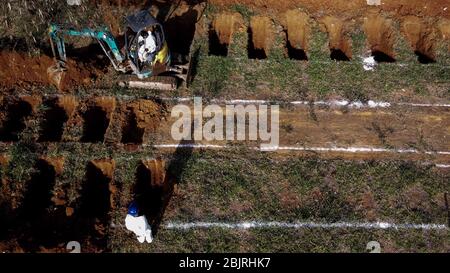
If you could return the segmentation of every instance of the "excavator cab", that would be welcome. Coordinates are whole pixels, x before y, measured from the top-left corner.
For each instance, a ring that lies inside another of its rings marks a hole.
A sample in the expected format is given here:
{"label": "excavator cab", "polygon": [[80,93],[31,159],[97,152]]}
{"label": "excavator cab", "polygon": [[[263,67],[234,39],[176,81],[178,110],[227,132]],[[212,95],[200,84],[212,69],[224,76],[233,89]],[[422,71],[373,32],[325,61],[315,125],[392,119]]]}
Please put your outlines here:
{"label": "excavator cab", "polygon": [[[163,71],[166,71],[167,67],[170,66],[170,52],[165,37],[163,26],[147,11],[143,10],[125,18],[126,23],[125,30],[125,45],[127,58],[130,62],[130,65],[138,77],[142,79],[150,76],[159,74]],[[142,48],[145,40],[150,34],[154,44],[154,52],[147,52],[149,57],[143,60],[142,55]]]}

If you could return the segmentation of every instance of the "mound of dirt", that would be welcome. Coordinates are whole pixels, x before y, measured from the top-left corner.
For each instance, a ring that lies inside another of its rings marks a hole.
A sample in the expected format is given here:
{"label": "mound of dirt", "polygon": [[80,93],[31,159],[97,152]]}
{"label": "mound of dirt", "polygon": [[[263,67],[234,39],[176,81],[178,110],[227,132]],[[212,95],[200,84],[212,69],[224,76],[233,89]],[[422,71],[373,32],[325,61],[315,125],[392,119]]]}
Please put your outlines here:
{"label": "mound of dirt", "polygon": [[161,119],[161,110],[159,105],[154,102],[150,100],[138,100],[128,105],[128,108],[132,110],[136,117],[136,123],[138,127],[151,130],[152,131],[156,130],[158,126]]}
{"label": "mound of dirt", "polygon": [[266,59],[272,45],[274,28],[273,23],[269,17],[263,16],[255,16],[251,18],[248,33],[249,31],[249,41],[248,54],[250,59]]}
{"label": "mound of dirt", "polygon": [[380,8],[385,11],[390,11],[398,15],[403,16],[413,15],[422,16],[436,16],[446,18],[450,18],[450,6],[448,0],[435,0],[431,1],[415,0],[382,0],[383,4]]}
{"label": "mound of dirt", "polygon": [[308,44],[309,26],[308,22],[309,18],[307,14],[298,10],[291,10],[286,12],[283,24],[286,30],[287,34],[287,38],[291,46],[298,49],[302,49],[306,51],[308,48]]}
{"label": "mound of dirt", "polygon": [[9,164],[10,157],[6,155],[1,155],[0,153],[0,168],[5,167]]}
{"label": "mound of dirt", "polygon": [[223,13],[216,16],[215,17],[212,23],[212,27],[215,32],[216,33],[220,43],[223,44],[229,45],[231,42],[232,36],[234,32],[235,32],[239,22],[242,23],[242,17],[240,14],[236,13]]}
{"label": "mound of dirt", "polygon": [[346,35],[344,25],[344,21],[336,17],[326,16],[321,20],[328,34],[329,40],[329,46],[331,53],[331,58],[337,60],[348,60],[352,58],[352,52],[351,48],[350,39]]}
{"label": "mound of dirt", "polygon": [[448,48],[449,53],[450,51],[450,20],[446,19],[443,19],[439,24],[439,29],[441,36],[443,40],[448,42],[449,43]]}
{"label": "mound of dirt", "polygon": [[264,49],[267,53],[270,48],[270,43],[273,37],[273,25],[269,17],[261,16],[253,16],[250,21],[250,27],[252,35],[252,41],[255,49]]}
{"label": "mound of dirt", "polygon": [[116,99],[113,97],[96,97],[93,102],[95,106],[101,108],[110,116],[114,111],[116,107]]}
{"label": "mound of dirt", "polygon": [[[53,84],[48,77],[47,72],[48,67],[52,66],[54,63],[53,59],[48,56],[42,55],[38,57],[34,56],[30,56],[26,54],[12,51],[0,51],[0,88],[13,88],[15,87],[30,88],[34,86],[49,86]],[[67,63],[68,70],[62,80],[61,91],[67,91],[78,86],[86,86],[92,84],[92,81],[98,77],[102,72],[94,67],[94,66],[82,63],[78,63],[73,60],[69,59]]]}
{"label": "mound of dirt", "polygon": [[393,60],[395,58],[394,53],[394,34],[393,30],[392,21],[385,18],[378,14],[371,14],[365,18],[363,27],[366,34],[369,45],[373,55],[385,55],[387,60],[389,58]]}
{"label": "mound of dirt", "polygon": [[132,102],[125,105],[122,111],[126,114],[120,118],[122,118],[122,137],[121,142],[128,144],[139,144],[143,143],[146,136],[144,135],[155,132],[159,125],[161,118],[161,109],[159,105],[154,102],[150,100],[138,100]]}
{"label": "mound of dirt", "polygon": [[66,113],[69,118],[72,116],[78,106],[78,102],[76,98],[72,96],[62,96],[58,98],[57,103],[58,106],[65,110]]}
{"label": "mound of dirt", "polygon": [[405,17],[402,25],[402,29],[405,36],[410,44],[412,48],[419,57],[419,61],[426,63],[435,61],[435,46],[436,34],[434,28],[429,24],[425,22],[420,18],[416,16],[408,16]]}
{"label": "mound of dirt", "polygon": [[165,161],[164,161],[160,159],[155,159],[151,160],[146,160],[142,161],[142,164],[150,171],[151,177],[151,181],[149,181],[152,187],[163,187],[165,182],[166,173],[165,166]]}
{"label": "mound of dirt", "polygon": [[64,158],[62,157],[42,157],[41,160],[45,161],[47,164],[53,167],[56,175],[60,175],[63,173],[64,165]]}
{"label": "mound of dirt", "polygon": [[442,20],[439,24],[439,29],[443,39],[446,40],[450,40],[450,20]]}

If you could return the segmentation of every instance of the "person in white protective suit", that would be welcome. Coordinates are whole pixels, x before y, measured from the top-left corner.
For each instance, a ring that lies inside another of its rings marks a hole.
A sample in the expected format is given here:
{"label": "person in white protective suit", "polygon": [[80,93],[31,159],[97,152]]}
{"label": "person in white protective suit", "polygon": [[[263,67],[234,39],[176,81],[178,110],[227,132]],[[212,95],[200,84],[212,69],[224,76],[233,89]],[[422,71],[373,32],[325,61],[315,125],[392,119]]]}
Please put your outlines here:
{"label": "person in white protective suit", "polygon": [[138,57],[140,61],[144,63],[147,62],[151,62],[154,60],[156,53],[156,49],[157,47],[155,38],[152,33],[151,31],[142,31],[138,38],[138,47],[139,45],[138,53]]}
{"label": "person in white protective suit", "polygon": [[151,228],[147,221],[145,215],[139,216],[139,211],[136,202],[132,202],[128,209],[128,213],[125,219],[125,225],[128,230],[132,231],[136,235],[139,242],[143,244],[146,240],[150,244],[153,240]]}

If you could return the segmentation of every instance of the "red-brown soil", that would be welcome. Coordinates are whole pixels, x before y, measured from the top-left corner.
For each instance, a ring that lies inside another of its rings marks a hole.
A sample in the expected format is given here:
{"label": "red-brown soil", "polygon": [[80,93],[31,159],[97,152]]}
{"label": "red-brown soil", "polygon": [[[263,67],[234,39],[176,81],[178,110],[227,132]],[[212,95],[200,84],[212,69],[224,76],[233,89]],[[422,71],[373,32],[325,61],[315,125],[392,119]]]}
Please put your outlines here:
{"label": "red-brown soil", "polygon": [[408,16],[403,19],[402,29],[406,37],[410,44],[413,49],[419,56],[422,55],[427,58],[434,60],[435,58],[435,41],[437,37],[436,32],[431,25],[420,18],[416,16]]}
{"label": "red-brown soil", "polygon": [[[30,56],[26,54],[12,51],[0,51],[0,87],[7,88],[16,87],[29,88],[35,86],[47,86],[52,85],[47,73],[47,69],[54,64],[53,59],[48,56],[43,55],[39,56]],[[102,72],[92,66],[69,59],[67,63],[68,72],[63,76],[61,87],[61,91],[65,91],[76,86],[90,85]]]}
{"label": "red-brown soil", "polygon": [[308,48],[309,30],[310,32],[309,25],[309,16],[305,13],[298,10],[290,10],[285,13],[285,17],[283,23],[285,30],[286,28],[288,41],[289,41],[291,46],[298,49],[302,49],[306,51]]}
{"label": "red-brown soil", "polygon": [[[414,15],[421,16],[437,16],[446,18],[450,18],[450,4],[448,0],[436,0],[432,1],[416,0],[383,0],[381,6],[368,6],[366,0],[336,0],[332,1],[322,0],[211,0],[210,3],[224,6],[241,5],[245,5],[255,9],[270,10],[277,12],[283,12],[295,8],[304,8],[308,13],[316,15],[324,14],[337,15],[344,17],[352,17],[359,16],[369,10],[381,10],[385,12],[390,12],[398,16]],[[444,10],[445,6],[448,9]]]}
{"label": "red-brown soil", "polygon": [[346,31],[344,21],[336,17],[326,16],[321,21],[325,28],[328,34],[329,40],[329,46],[331,53],[333,59],[337,59],[341,60],[351,59],[352,57],[351,43],[349,37],[346,36]]}
{"label": "red-brown soil", "polygon": [[236,30],[242,23],[242,16],[237,13],[224,13],[216,15],[213,21],[212,27],[216,33],[221,44],[229,45],[231,43],[232,35]]}
{"label": "red-brown soil", "polygon": [[394,53],[394,43],[395,39],[393,31],[392,21],[388,19],[382,17],[381,15],[372,13],[367,16],[364,22],[364,30],[367,36],[368,43],[371,50],[374,53],[378,52],[386,55],[392,58],[395,58]]}

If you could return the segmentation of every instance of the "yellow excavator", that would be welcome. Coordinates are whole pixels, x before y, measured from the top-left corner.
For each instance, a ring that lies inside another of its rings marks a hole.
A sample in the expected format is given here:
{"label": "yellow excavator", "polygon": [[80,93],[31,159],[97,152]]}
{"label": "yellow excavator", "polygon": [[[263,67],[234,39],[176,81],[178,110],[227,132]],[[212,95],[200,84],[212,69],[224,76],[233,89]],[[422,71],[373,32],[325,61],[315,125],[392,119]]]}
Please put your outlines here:
{"label": "yellow excavator", "polygon": [[[94,38],[99,44],[110,61],[115,70],[123,74],[119,79],[118,84],[123,87],[163,90],[172,90],[176,89],[181,85],[187,86],[190,80],[191,61],[189,56],[186,58],[174,58],[177,59],[186,59],[187,61],[183,63],[177,63],[172,61],[172,55],[167,44],[163,26],[146,10],[142,10],[125,18],[125,33],[123,37],[124,48],[119,48],[118,43],[113,35],[107,28],[101,29],[94,29],[88,28],[76,29],[72,27],[58,24],[51,24],[49,28],[49,33],[52,50],[55,60],[55,64],[47,69],[47,73],[51,81],[59,88],[67,69],[66,63],[67,61],[64,38],[65,36],[86,37]],[[151,41],[151,47],[146,47],[146,41]]]}

